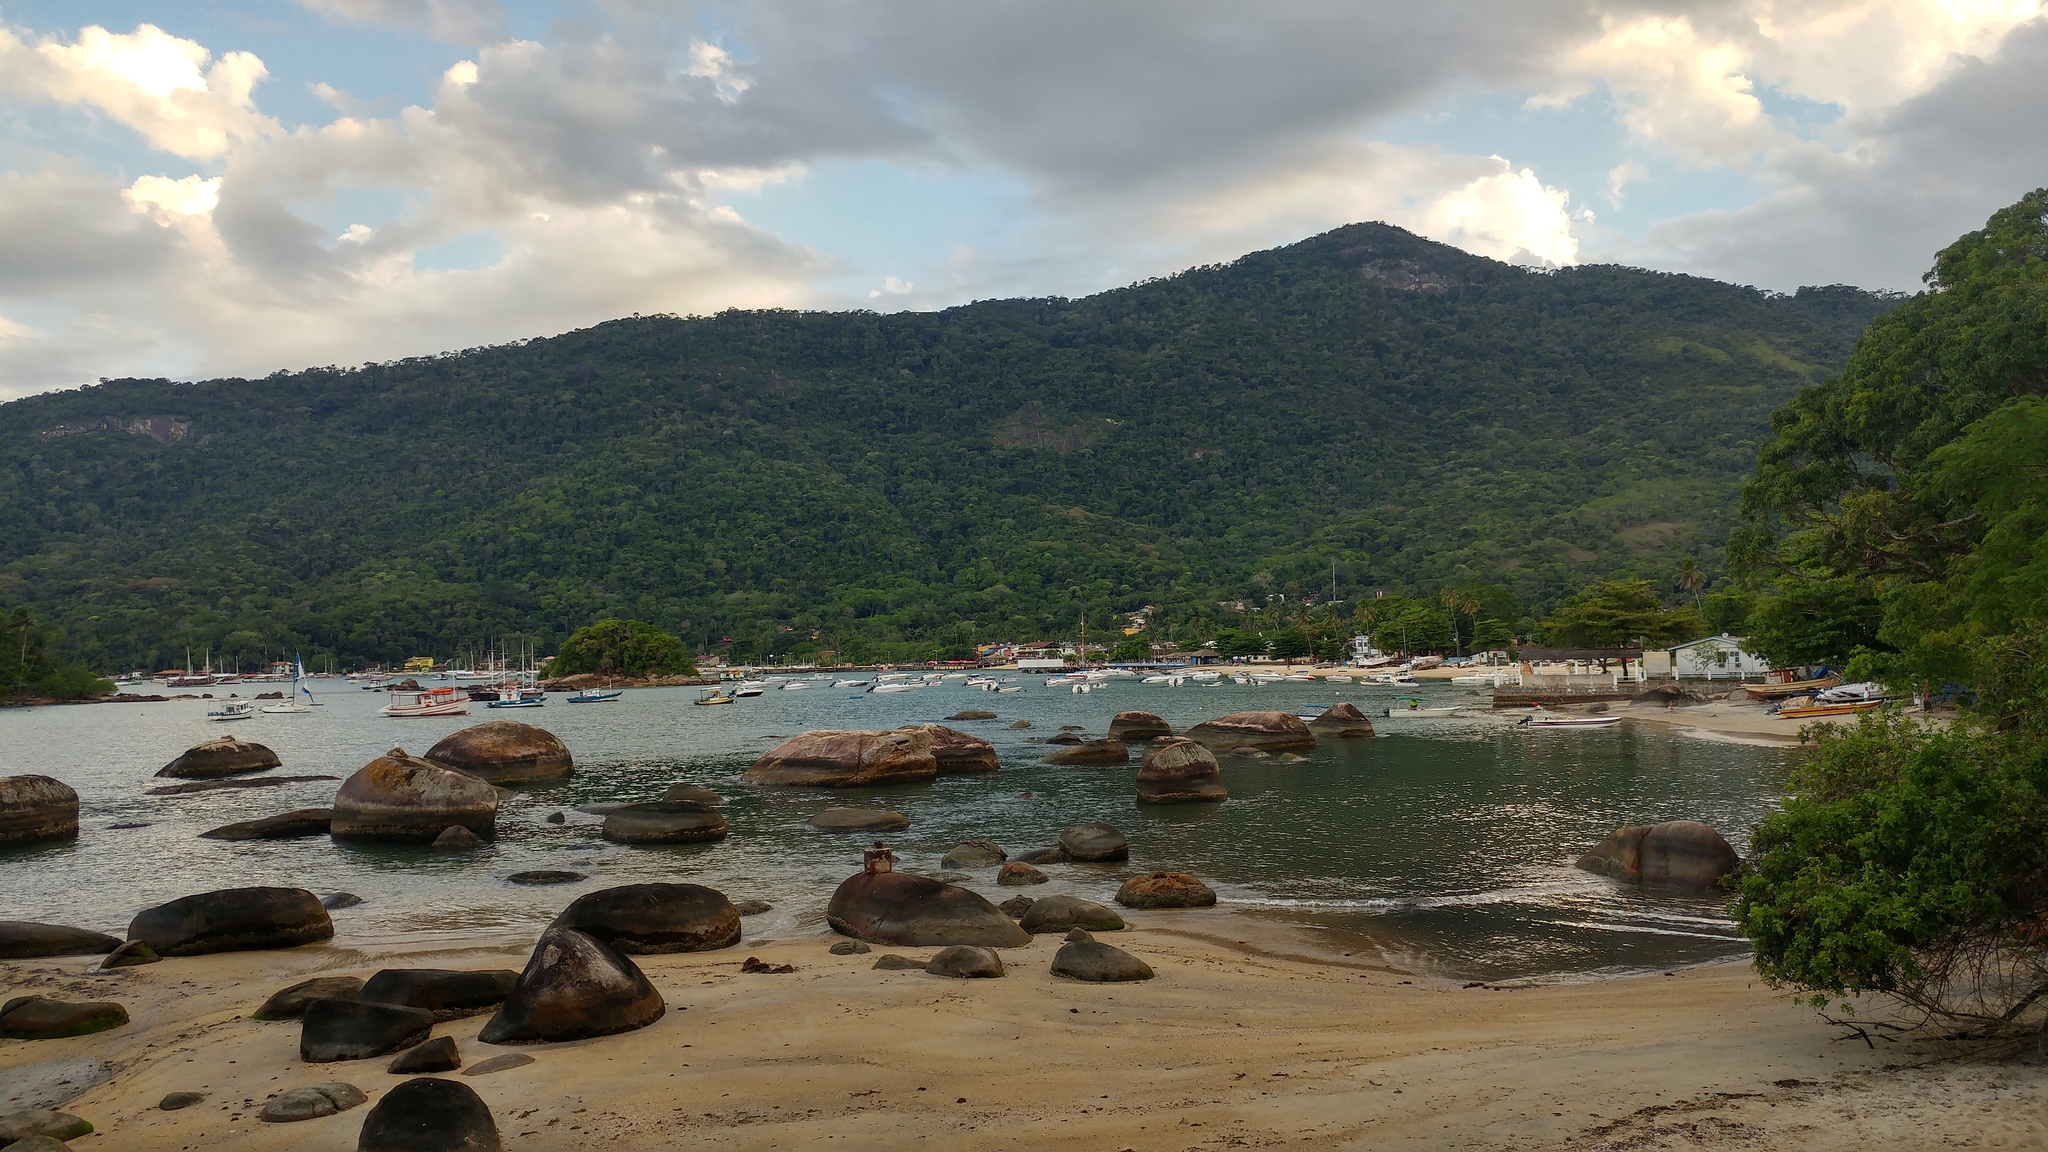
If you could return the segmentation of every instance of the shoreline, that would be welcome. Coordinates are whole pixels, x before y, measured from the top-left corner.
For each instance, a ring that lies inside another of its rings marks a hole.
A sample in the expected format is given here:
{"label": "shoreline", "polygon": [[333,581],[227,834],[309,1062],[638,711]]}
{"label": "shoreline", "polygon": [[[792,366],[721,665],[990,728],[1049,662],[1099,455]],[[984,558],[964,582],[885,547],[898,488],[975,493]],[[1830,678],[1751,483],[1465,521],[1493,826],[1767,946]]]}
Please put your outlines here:
{"label": "shoreline", "polygon": [[[1100,986],[1053,979],[1046,970],[1057,936],[1003,952],[1008,976],[972,982],[870,968],[885,951],[925,958],[934,949],[875,947],[872,956],[830,956],[827,938],[753,940],[716,952],[634,958],[669,1003],[665,1017],[641,1031],[563,1044],[498,1048],[475,1041],[487,1015],[439,1024],[470,1064],[511,1051],[534,1057],[532,1065],[465,1079],[491,1106],[507,1149],[901,1147],[951,1140],[998,1148],[1158,1150],[1272,1144],[1318,1147],[1696,1148],[1705,1136],[1744,1146],[1860,1149],[1929,1146],[1963,1135],[1971,1142],[2021,1147],[2048,1139],[2041,1067],[1954,1065],[1886,1072],[1912,1045],[1868,1051],[1759,983],[1744,962],[1575,984],[1465,986],[1368,963],[1330,963],[1222,943],[1157,912],[1104,937],[1153,964],[1157,980]],[[376,1098],[403,1079],[384,1072],[388,1058],[310,1066],[296,1059],[297,1024],[246,1019],[268,992],[311,975],[368,974],[380,966],[523,967],[528,946],[360,948],[327,944],[275,952],[218,953],[95,975],[92,958],[0,962],[8,989],[126,1003],[132,1023],[91,1037],[0,1044],[0,1080],[19,1088],[53,1080],[28,1065],[104,1059],[113,1074],[62,1104],[97,1127],[73,1149],[352,1150],[365,1109],[296,1124],[256,1123],[263,1099],[287,1088],[343,1080]],[[208,1093],[203,1105],[166,1114],[155,1101],[181,1089]],[[741,975],[747,956],[797,966],[790,975]]]}

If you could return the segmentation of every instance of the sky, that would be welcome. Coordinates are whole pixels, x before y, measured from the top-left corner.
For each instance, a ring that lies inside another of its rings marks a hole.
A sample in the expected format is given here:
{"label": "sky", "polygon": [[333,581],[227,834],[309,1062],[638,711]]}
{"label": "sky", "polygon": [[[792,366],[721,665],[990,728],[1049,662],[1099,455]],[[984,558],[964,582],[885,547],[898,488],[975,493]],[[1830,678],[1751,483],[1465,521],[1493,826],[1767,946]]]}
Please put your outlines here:
{"label": "sky", "polygon": [[1934,251],[2048,179],[2048,16],[2039,0],[1268,0],[1230,4],[1184,0],[0,0],[0,399],[122,375],[190,379],[381,361],[552,334],[631,314],[707,314],[728,308],[933,309],[996,296],[1077,296],[1292,242],[1353,221],[1383,220],[1478,254],[1533,267],[1616,262],[1787,290],[1814,283],[1915,291]]}

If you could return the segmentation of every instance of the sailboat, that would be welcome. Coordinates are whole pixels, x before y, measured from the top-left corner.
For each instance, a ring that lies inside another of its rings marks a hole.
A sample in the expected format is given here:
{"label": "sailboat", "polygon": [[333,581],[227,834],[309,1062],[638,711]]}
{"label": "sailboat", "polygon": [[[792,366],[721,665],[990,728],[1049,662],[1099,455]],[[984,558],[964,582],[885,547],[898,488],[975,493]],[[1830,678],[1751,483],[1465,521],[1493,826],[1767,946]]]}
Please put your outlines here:
{"label": "sailboat", "polygon": [[303,683],[305,676],[302,660],[295,653],[295,672],[291,690],[284,701],[260,708],[261,713],[273,715],[310,714],[319,703],[313,696],[310,688]]}

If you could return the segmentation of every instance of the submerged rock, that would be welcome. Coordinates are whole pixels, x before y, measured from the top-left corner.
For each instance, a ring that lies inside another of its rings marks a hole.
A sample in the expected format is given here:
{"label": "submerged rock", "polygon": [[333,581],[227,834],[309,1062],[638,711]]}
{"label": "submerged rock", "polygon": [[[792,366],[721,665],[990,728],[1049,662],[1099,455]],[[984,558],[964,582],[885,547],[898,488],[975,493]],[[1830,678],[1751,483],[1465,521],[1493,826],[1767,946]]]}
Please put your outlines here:
{"label": "submerged rock", "polygon": [[1054,895],[1037,900],[1020,919],[1020,928],[1033,935],[1064,933],[1077,928],[1092,931],[1111,931],[1124,929],[1125,923],[1118,914],[1105,906],[1070,895]]}
{"label": "submerged rock", "polygon": [[920,728],[885,731],[837,730],[808,731],[781,743],[760,757],[741,777],[747,782],[780,786],[855,787],[931,781],[939,773],[930,733]]}
{"label": "submerged rock", "polygon": [[479,1033],[478,1040],[492,1044],[556,1042],[613,1034],[645,1027],[661,1018],[667,1010],[663,998],[631,960],[609,945],[575,928],[550,927],[541,937],[509,998]]}
{"label": "submerged rock", "polygon": [[1056,751],[1045,758],[1044,763],[1054,765],[1111,766],[1126,764],[1129,760],[1129,750],[1124,741],[1113,737],[1088,741]]}
{"label": "submerged rock", "polygon": [[508,996],[518,979],[518,973],[501,970],[385,969],[374,974],[362,987],[355,999],[420,1008],[431,1013],[438,1022],[490,1011]]}
{"label": "submerged rock", "polygon": [[332,911],[358,906],[364,902],[361,897],[352,893],[342,892],[329,895],[321,899],[322,906]]}
{"label": "submerged rock", "polygon": [[664,802],[684,802],[700,804],[712,807],[721,806],[725,801],[725,797],[711,790],[690,784],[678,784],[667,788],[662,798]]}
{"label": "submerged rock", "polygon": [[945,717],[948,722],[991,720],[996,719],[998,715],[992,711],[980,710],[964,710]]}
{"label": "submerged rock", "polygon": [[327,910],[316,896],[303,888],[251,887],[213,891],[181,898],[140,912],[130,923],[127,937],[147,943],[161,956],[185,956],[227,951],[289,948],[332,938],[334,929]]}
{"label": "submerged rock", "polygon": [[1725,839],[1710,826],[1696,821],[1683,820],[1622,827],[1578,860],[1577,867],[1622,879],[1660,885],[1697,889],[1713,889],[1739,866],[1739,858]]}
{"label": "submerged rock", "polygon": [[475,849],[486,842],[465,826],[457,824],[444,829],[440,835],[435,838],[431,845],[433,849],[445,851]]}
{"label": "submerged rock", "polygon": [[1051,965],[1051,971],[1054,976],[1088,982],[1121,982],[1151,979],[1156,975],[1150,966],[1122,949],[1098,942],[1084,931],[1071,934],[1056,954]]}
{"label": "submerged rock", "polygon": [[500,720],[467,727],[440,740],[424,755],[426,760],[466,773],[495,785],[549,784],[568,779],[573,773],[573,759],[561,740],[545,730],[522,722]]}
{"label": "submerged rock", "polygon": [[1055,847],[1031,850],[1020,853],[1014,859],[1018,862],[1030,864],[1065,863],[1071,859],[1063,849]]}
{"label": "submerged rock", "polygon": [[516,884],[532,886],[579,882],[588,878],[586,874],[564,870],[529,870],[514,873],[507,876],[507,881]]}
{"label": "submerged rock", "polygon": [[424,1009],[362,1000],[322,998],[308,1002],[301,1019],[300,1058],[309,1063],[363,1059],[385,1055],[427,1040],[435,1021],[432,1013]]}
{"label": "submerged rock", "polygon": [[1145,711],[1125,711],[1117,714],[1109,724],[1108,736],[1130,743],[1143,743],[1159,737],[1173,736],[1171,726],[1159,716]]}
{"label": "submerged rock", "polygon": [[274,993],[257,1009],[251,1018],[259,1020],[278,1020],[302,1017],[308,1005],[316,999],[354,999],[359,995],[365,982],[357,977],[318,977],[298,982]]}
{"label": "submerged rock", "polygon": [[123,1005],[111,1002],[68,1002],[37,996],[20,996],[0,1004],[0,1038],[31,1040],[64,1038],[100,1032],[130,1022]]}
{"label": "submerged rock", "polygon": [[671,802],[664,801],[620,805],[610,810],[604,817],[601,834],[605,839],[627,844],[674,844],[707,842],[723,839],[728,832],[726,818],[706,805],[683,801]]}
{"label": "submerged rock", "polygon": [[1136,799],[1142,803],[1217,803],[1228,799],[1228,792],[1220,779],[1220,768],[1214,754],[1198,741],[1181,738],[1166,738],[1153,743],[1146,750],[1136,782]]}
{"label": "submerged rock", "polygon": [[925,971],[930,974],[955,978],[998,978],[1006,974],[1000,956],[990,949],[970,946],[950,946],[939,951],[925,966]]}
{"label": "submerged rock", "polygon": [[992,744],[987,740],[938,724],[911,726],[930,735],[937,772],[942,775],[979,774],[995,773],[999,768],[999,758]]}
{"label": "submerged rock", "polygon": [[456,1080],[433,1077],[422,1077],[403,1082],[386,1093],[366,1116],[356,1147],[357,1152],[502,1152],[502,1141],[488,1107],[474,1090]]}
{"label": "submerged rock", "polygon": [[911,827],[910,818],[900,813],[880,810],[847,808],[827,808],[815,813],[808,822],[811,827],[822,831],[872,833],[900,831]]}
{"label": "submerged rock", "polygon": [[998,866],[1008,859],[1007,852],[994,842],[986,839],[971,839],[956,846],[944,855],[939,862],[942,868],[972,870]]}
{"label": "submerged rock", "polygon": [[330,830],[336,840],[353,839],[431,844],[451,825],[461,825],[485,840],[494,838],[498,793],[488,782],[406,753],[395,747],[348,778],[337,791]]}
{"label": "submerged rock", "polygon": [[1155,872],[1148,875],[1132,878],[1121,886],[1115,898],[1117,903],[1136,909],[1171,909],[1214,906],[1217,902],[1216,893],[1192,875],[1183,873]]}
{"label": "submerged rock", "polygon": [[901,946],[947,946],[961,944],[982,947],[1018,947],[1028,942],[1030,936],[981,896],[969,890],[922,877],[893,872],[861,872],[845,880],[834,893],[827,907],[827,920],[839,933],[873,943]]}
{"label": "submerged rock", "polygon": [[72,788],[50,777],[38,775],[0,777],[0,846],[75,838],[78,833],[79,798]]}
{"label": "submerged rock", "polygon": [[1013,862],[1004,864],[998,872],[996,881],[999,887],[1021,887],[1047,883],[1049,879],[1042,871],[1030,864],[1019,862]]}
{"label": "submerged rock", "polygon": [[281,766],[281,761],[274,751],[261,744],[239,740],[230,734],[205,741],[189,749],[157,772],[158,777],[185,779],[212,779],[267,770]]}
{"label": "submerged rock", "polygon": [[717,950],[738,944],[742,935],[741,912],[724,894],[705,886],[683,883],[644,883],[607,888],[578,897],[556,919],[550,927],[579,930],[625,954],[657,954]]}
{"label": "submerged rock", "polygon": [[[1059,837],[1059,850],[1070,860],[1086,862],[1114,862],[1127,860],[1129,854],[1128,843],[1123,834],[1112,826],[1100,823],[1085,823],[1070,827]],[[1040,861],[1025,860],[1034,864]]]}
{"label": "submerged rock", "polygon": [[1214,750],[1248,748],[1268,753],[1309,750],[1315,747],[1316,737],[1305,723],[1291,713],[1276,711],[1234,713],[1204,722],[1185,731],[1184,737],[1200,742]]}
{"label": "submerged rock", "polygon": [[1333,705],[1308,722],[1308,727],[1314,735],[1342,739],[1370,737],[1375,734],[1371,721],[1355,705],[1345,702]]}
{"label": "submerged rock", "polygon": [[307,808],[288,812],[273,816],[225,825],[200,834],[201,838],[234,841],[289,839],[329,834],[333,812],[328,808]]}
{"label": "submerged rock", "polygon": [[34,958],[56,956],[104,954],[117,948],[121,942],[118,938],[98,932],[73,927],[18,921],[0,921],[0,959]]}
{"label": "submerged rock", "polygon": [[1027,719],[1020,719],[1008,725],[1009,729],[1018,730],[1028,729],[1032,727],[1032,722]]}

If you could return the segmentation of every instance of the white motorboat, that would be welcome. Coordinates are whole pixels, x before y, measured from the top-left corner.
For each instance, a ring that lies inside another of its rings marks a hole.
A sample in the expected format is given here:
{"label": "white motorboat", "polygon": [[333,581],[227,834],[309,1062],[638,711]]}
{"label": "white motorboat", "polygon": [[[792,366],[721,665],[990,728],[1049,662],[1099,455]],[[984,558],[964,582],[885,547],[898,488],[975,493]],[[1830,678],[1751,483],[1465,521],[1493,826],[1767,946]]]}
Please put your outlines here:
{"label": "white motorboat", "polygon": [[420,717],[462,715],[468,714],[468,698],[450,686],[434,688],[426,691],[393,693],[392,702],[378,711],[382,715],[393,717]]}
{"label": "white motorboat", "polygon": [[925,685],[918,683],[908,683],[895,682],[891,683],[878,683],[867,690],[874,694],[896,694],[910,692],[921,689]]}
{"label": "white motorboat", "polygon": [[870,683],[869,681],[856,679],[847,679],[835,682],[832,686],[838,688],[867,687]]}
{"label": "white motorboat", "polygon": [[1599,728],[1618,724],[1622,718],[1614,715],[1580,715],[1551,712],[1538,706],[1520,721],[1520,725],[1535,728]]}
{"label": "white motorboat", "polygon": [[733,698],[757,697],[763,695],[767,686],[766,681],[742,681],[732,693]]}
{"label": "white motorboat", "polygon": [[222,704],[220,708],[208,711],[206,715],[210,721],[223,722],[252,718],[255,714],[255,707],[253,703],[245,701],[229,701]]}
{"label": "white motorboat", "polygon": [[812,682],[805,680],[791,680],[783,683],[779,685],[779,690],[787,691],[792,690],[804,690],[809,689],[815,686]]}

